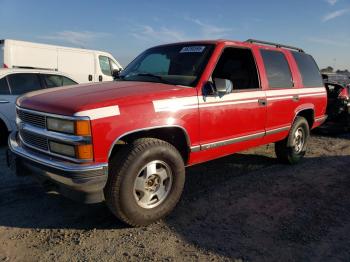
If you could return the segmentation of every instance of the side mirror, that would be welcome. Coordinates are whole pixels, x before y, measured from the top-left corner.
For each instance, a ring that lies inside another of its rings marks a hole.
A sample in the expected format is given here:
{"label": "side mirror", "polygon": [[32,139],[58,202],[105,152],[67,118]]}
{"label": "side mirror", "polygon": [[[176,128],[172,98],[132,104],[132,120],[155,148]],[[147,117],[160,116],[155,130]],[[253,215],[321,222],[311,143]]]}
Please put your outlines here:
{"label": "side mirror", "polygon": [[214,78],[214,82],[216,91],[218,92],[219,96],[223,96],[224,94],[228,94],[232,92],[233,88],[233,85],[231,80],[219,78]]}
{"label": "side mirror", "polygon": [[118,79],[119,77],[119,75],[122,70],[123,69],[115,69],[112,71],[112,75],[114,79]]}

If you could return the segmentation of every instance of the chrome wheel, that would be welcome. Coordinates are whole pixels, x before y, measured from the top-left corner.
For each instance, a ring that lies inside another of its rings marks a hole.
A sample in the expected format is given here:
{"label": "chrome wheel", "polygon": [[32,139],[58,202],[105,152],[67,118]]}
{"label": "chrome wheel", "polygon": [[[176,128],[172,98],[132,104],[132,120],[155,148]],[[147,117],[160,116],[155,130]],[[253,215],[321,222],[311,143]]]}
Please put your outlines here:
{"label": "chrome wheel", "polygon": [[171,189],[173,181],[173,176],[170,168],[164,161],[156,160],[149,163],[142,168],[135,180],[134,185],[134,196],[137,204],[143,208],[147,208],[148,209],[153,208],[161,204],[167,197]]}
{"label": "chrome wheel", "polygon": [[293,143],[294,149],[296,153],[300,153],[302,150],[304,146],[305,140],[304,130],[300,127],[295,131],[294,136]]}

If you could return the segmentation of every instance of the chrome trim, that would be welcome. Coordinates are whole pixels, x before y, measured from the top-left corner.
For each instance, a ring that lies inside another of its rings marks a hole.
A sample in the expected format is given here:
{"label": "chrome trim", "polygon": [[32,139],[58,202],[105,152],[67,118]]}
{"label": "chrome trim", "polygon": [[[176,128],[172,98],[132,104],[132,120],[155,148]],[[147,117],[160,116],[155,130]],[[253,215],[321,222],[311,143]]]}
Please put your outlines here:
{"label": "chrome trim", "polygon": [[31,152],[20,146],[16,140],[16,136],[17,132],[11,132],[8,142],[10,150],[14,153],[24,158],[43,165],[63,171],[68,172],[79,173],[87,171],[93,171],[106,170],[103,172],[107,172],[108,165],[107,163],[95,164],[79,164],[62,161],[42,156],[34,152]]}
{"label": "chrome trim", "polygon": [[86,116],[68,116],[55,114],[43,112],[41,111],[36,111],[19,107],[20,106],[16,105],[16,109],[19,110],[27,112],[32,114],[41,115],[47,117],[58,118],[68,120],[90,120],[90,118]]}
{"label": "chrome trim", "polygon": [[76,163],[82,163],[91,162],[92,160],[93,159],[88,159],[84,160],[75,158],[73,158],[63,155],[55,153],[50,151],[49,144],[48,145],[48,151],[44,150],[41,149],[30,145],[25,142],[19,133],[18,134],[18,135],[21,141],[20,142],[27,147],[39,152],[44,153],[49,156],[51,156],[66,160]]}
{"label": "chrome trim", "polygon": [[51,141],[60,142],[67,144],[73,145],[90,144],[91,144],[91,137],[87,137],[70,135],[62,133],[51,131],[30,125],[23,122],[19,122],[21,127],[20,129],[36,135],[42,136],[42,137]]}
{"label": "chrome trim", "polygon": [[261,132],[249,135],[238,137],[226,140],[210,143],[201,145],[201,150],[205,150],[228,145],[245,141],[249,140],[263,137],[265,135],[265,131],[263,132]]}
{"label": "chrome trim", "polygon": [[285,131],[288,131],[289,130],[291,126],[286,126],[284,127],[277,128],[275,129],[271,129],[266,131],[266,135],[270,135]]}
{"label": "chrome trim", "polygon": [[196,152],[201,151],[201,146],[199,145],[195,146],[192,146],[190,149],[191,152]]}
{"label": "chrome trim", "polygon": [[119,140],[123,137],[131,134],[134,133],[142,131],[148,131],[154,129],[164,128],[175,127],[182,129],[182,130],[185,134],[187,145],[189,148],[190,146],[190,139],[188,134],[185,128],[181,126],[177,125],[164,125],[162,126],[155,126],[151,127],[143,128],[132,130],[121,135],[116,139],[114,141],[111,145],[109,150],[108,157],[109,158],[110,158],[114,145],[116,145]]}
{"label": "chrome trim", "polygon": [[324,122],[327,118],[329,116],[325,115],[324,116],[315,118],[315,120],[313,121],[318,122]]}
{"label": "chrome trim", "polygon": [[0,104],[4,104],[11,103],[9,101],[5,100],[0,100]]}

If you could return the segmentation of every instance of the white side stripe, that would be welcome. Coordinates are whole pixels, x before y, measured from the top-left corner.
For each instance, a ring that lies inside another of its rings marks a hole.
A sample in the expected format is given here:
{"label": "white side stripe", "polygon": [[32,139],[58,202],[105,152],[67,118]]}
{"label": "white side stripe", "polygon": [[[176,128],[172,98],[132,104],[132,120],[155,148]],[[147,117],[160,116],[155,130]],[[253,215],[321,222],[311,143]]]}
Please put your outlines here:
{"label": "white side stripe", "polygon": [[110,107],[105,107],[99,108],[83,111],[78,112],[73,115],[75,116],[86,116],[90,118],[92,120],[109,117],[120,115],[119,107],[117,106],[108,106]]}

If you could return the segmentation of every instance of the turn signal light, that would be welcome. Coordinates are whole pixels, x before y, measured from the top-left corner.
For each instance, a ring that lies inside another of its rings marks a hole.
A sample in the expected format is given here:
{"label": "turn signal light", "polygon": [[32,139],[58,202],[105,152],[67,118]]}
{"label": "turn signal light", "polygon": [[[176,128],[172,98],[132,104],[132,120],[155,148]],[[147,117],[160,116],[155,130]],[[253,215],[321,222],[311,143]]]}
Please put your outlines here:
{"label": "turn signal light", "polygon": [[77,146],[76,147],[76,155],[77,159],[85,160],[89,160],[93,159],[93,150],[92,145],[79,145]]}
{"label": "turn signal light", "polygon": [[75,122],[75,134],[79,136],[90,136],[91,134],[90,121],[84,120],[79,120]]}

